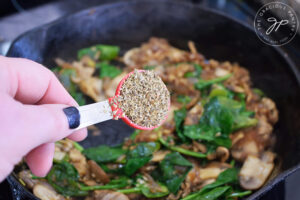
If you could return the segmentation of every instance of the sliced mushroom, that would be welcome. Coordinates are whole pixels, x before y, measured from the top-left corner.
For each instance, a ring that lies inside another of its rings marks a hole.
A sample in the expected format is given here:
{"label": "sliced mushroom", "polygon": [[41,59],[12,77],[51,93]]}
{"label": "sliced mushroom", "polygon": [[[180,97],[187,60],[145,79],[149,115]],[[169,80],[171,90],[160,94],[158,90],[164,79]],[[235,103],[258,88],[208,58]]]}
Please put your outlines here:
{"label": "sliced mushroom", "polygon": [[106,184],[107,183],[111,180],[110,179],[106,173],[95,161],[91,160],[89,160],[88,163],[89,167],[92,177],[94,177],[102,183]]}
{"label": "sliced mushroom", "polygon": [[233,157],[235,159],[242,162],[246,159],[248,155],[252,155],[257,156],[261,153],[263,152],[263,151],[269,144],[271,142],[270,137],[265,137],[268,135],[263,135],[259,134],[259,127],[257,126],[252,128],[251,128],[241,131],[235,133],[231,135],[231,139],[233,144],[231,148],[231,154]]}
{"label": "sliced mushroom", "polygon": [[26,185],[26,187],[29,187],[27,188],[31,189],[35,186],[34,185],[38,183],[38,180],[36,179],[32,179],[32,176],[30,171],[28,170],[24,170],[20,172],[19,175],[19,176],[21,179]]}
{"label": "sliced mushroom", "polygon": [[163,160],[168,153],[170,153],[170,151],[160,150],[156,152],[155,151],[151,160],[153,162],[159,162]]}
{"label": "sliced mushroom", "polygon": [[129,200],[129,199],[126,195],[119,192],[112,191],[108,190],[96,190],[98,191],[94,191],[93,195],[93,199],[96,200]]}
{"label": "sliced mushroom", "polygon": [[274,167],[273,158],[274,160],[274,154],[273,156],[271,152],[266,153],[268,154],[264,153],[261,158],[251,155],[248,156],[243,165],[240,172],[239,177],[240,184],[244,189],[253,190],[259,189],[266,181],[269,176],[271,173]]}
{"label": "sliced mushroom", "polygon": [[122,73],[113,79],[112,80],[108,79],[107,79],[104,81],[103,86],[104,92],[106,97],[111,97],[115,95],[116,89],[119,83],[126,74],[125,72],[123,73]]}
{"label": "sliced mushroom", "polygon": [[73,148],[69,151],[69,155],[70,161],[74,166],[78,172],[80,176],[81,177],[85,176],[88,172],[87,162],[85,156],[78,150]]}
{"label": "sliced mushroom", "polygon": [[207,151],[207,149],[205,145],[197,142],[194,140],[192,141],[193,151],[198,152],[206,153]]}
{"label": "sliced mushroom", "polygon": [[41,182],[42,183],[37,183],[33,188],[33,193],[34,195],[42,200],[65,200],[65,198],[57,193],[50,185],[44,182],[43,183]]}
{"label": "sliced mushroom", "polygon": [[194,107],[189,110],[185,119],[184,124],[185,125],[193,125],[199,123],[199,121],[203,112],[203,109],[202,105],[198,103],[199,104],[194,105]]}
{"label": "sliced mushroom", "polygon": [[212,178],[216,179],[222,171],[220,168],[214,167],[208,167],[210,168],[206,168],[200,169],[200,176],[201,180],[212,179]]}
{"label": "sliced mushroom", "polygon": [[220,146],[216,149],[216,156],[219,160],[220,159],[221,162],[225,162],[229,157],[230,153],[229,155],[229,150],[227,148]]}
{"label": "sliced mushroom", "polygon": [[199,175],[202,180],[211,179],[216,179],[219,175],[222,172],[226,169],[232,167],[229,164],[220,162],[210,162],[205,168],[201,168],[200,171]]}
{"label": "sliced mushroom", "polygon": [[66,154],[66,152],[56,151],[55,150],[53,159],[59,161],[63,160]]}
{"label": "sliced mushroom", "polygon": [[230,154],[228,149],[224,147],[220,146],[216,149],[216,151],[207,155],[207,159],[209,160],[213,160],[218,159],[222,162],[224,162],[229,158]]}

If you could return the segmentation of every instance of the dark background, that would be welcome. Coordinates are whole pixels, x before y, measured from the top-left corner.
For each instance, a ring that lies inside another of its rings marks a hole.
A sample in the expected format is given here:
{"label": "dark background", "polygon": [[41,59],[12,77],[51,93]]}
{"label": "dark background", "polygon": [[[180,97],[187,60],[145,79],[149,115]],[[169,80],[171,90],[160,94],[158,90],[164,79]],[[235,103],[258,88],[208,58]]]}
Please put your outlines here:
{"label": "dark background", "polygon": [[[0,54],[5,55],[12,41],[21,34],[31,29],[54,20],[65,15],[96,5],[122,1],[123,0],[40,0],[0,0]],[[183,1],[192,3],[196,5],[200,5],[224,12],[248,24],[253,25],[253,20],[257,10],[262,6],[262,1],[267,4],[271,0],[199,0],[181,0]],[[289,43],[281,48],[286,52],[287,56],[290,56],[297,66],[300,68],[300,40],[299,29],[298,33],[294,39]],[[286,180],[284,184],[279,184],[278,187],[288,187],[287,191],[290,191],[289,200],[300,199],[300,193],[297,194],[300,177],[300,172],[297,172]],[[12,191],[10,189],[6,181],[0,184],[0,200],[10,200]],[[290,4],[288,0],[282,0],[281,2],[287,3],[293,7],[299,13],[299,7],[295,7],[294,3]],[[275,192],[267,199],[280,199]],[[160,0],[152,0],[156,2]],[[290,1],[294,2],[297,0],[292,0]]]}

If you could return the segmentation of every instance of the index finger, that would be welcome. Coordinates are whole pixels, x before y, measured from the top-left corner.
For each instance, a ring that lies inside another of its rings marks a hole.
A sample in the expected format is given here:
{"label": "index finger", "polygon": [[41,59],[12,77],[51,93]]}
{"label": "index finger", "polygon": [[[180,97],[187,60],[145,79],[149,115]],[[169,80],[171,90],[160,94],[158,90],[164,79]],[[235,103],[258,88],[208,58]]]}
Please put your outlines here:
{"label": "index finger", "polygon": [[11,58],[0,56],[0,91],[4,91],[17,100],[25,104],[64,104],[74,106],[78,105],[76,102],[66,90],[60,83],[59,81],[51,71],[42,65],[24,58]]}

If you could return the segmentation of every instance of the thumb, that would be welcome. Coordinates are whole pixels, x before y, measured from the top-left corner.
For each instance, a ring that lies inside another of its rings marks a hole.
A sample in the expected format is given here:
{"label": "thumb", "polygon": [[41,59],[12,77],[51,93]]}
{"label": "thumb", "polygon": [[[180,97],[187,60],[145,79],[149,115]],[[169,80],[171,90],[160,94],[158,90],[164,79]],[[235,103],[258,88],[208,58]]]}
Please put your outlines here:
{"label": "thumb", "polygon": [[72,133],[74,133],[74,128],[76,128],[79,124],[80,117],[77,109],[73,107],[69,107],[68,105],[56,104],[46,104],[42,105],[24,105],[21,112],[22,117],[17,118],[23,120],[19,126],[26,133],[24,133],[29,141],[25,143],[32,145],[31,148],[39,146],[41,144],[58,141],[68,136]]}

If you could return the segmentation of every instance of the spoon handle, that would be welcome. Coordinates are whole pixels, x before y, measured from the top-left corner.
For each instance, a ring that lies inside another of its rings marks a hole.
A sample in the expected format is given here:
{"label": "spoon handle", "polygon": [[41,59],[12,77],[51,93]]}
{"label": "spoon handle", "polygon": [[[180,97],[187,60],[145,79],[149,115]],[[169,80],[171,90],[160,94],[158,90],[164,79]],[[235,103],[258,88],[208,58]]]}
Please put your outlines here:
{"label": "spoon handle", "polygon": [[78,107],[70,107],[66,108],[63,110],[67,117],[69,123],[69,127],[76,130],[95,124],[108,120],[113,118],[112,110],[108,100],[104,101],[91,104]]}

